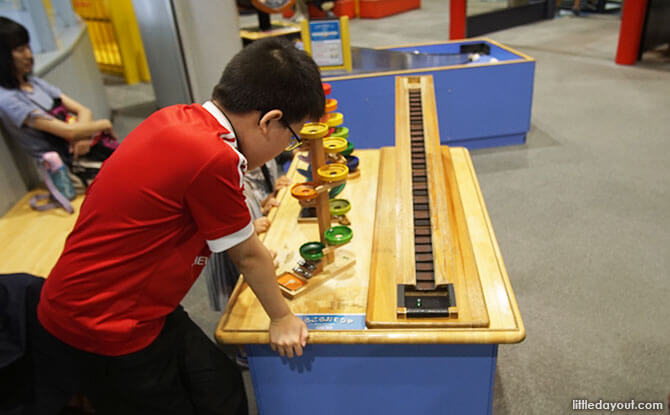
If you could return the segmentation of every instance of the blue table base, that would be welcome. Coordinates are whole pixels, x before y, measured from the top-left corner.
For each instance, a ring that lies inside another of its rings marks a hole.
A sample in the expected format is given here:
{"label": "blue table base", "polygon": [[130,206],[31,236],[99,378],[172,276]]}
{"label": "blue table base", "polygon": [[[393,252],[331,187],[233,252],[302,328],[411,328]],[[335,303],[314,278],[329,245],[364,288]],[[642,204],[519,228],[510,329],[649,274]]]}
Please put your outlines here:
{"label": "blue table base", "polygon": [[340,414],[416,414],[490,414],[492,410],[493,388],[497,351],[497,344],[452,344],[448,345],[308,345],[302,358],[282,359],[266,345],[247,345],[249,363],[259,414],[307,414],[311,415]]}

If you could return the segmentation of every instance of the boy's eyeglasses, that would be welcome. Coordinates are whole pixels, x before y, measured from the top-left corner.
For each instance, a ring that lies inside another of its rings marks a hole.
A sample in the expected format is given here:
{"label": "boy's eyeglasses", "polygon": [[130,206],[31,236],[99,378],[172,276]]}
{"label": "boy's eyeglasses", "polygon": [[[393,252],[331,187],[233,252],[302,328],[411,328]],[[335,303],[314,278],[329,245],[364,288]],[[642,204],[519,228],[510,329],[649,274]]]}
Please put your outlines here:
{"label": "boy's eyeglasses", "polygon": [[286,127],[292,134],[289,144],[285,147],[285,151],[291,151],[300,146],[303,144],[303,141],[298,134],[296,134],[294,130],[290,127],[289,123],[282,118],[281,120]]}

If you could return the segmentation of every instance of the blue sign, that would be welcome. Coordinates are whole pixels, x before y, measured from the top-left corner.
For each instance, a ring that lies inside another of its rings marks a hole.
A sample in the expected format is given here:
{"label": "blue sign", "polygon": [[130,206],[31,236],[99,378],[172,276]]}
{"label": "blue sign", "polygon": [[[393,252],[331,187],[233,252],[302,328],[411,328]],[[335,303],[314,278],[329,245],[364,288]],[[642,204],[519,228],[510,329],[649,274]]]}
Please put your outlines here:
{"label": "blue sign", "polygon": [[313,21],[309,23],[311,36],[312,41],[337,40],[341,38],[339,20],[334,21]]}
{"label": "blue sign", "polygon": [[366,330],[365,318],[365,314],[297,314],[306,324],[309,330]]}
{"label": "blue sign", "polygon": [[309,21],[309,27],[312,57],[319,66],[336,66],[344,64],[343,49],[340,24],[340,20],[336,20]]}

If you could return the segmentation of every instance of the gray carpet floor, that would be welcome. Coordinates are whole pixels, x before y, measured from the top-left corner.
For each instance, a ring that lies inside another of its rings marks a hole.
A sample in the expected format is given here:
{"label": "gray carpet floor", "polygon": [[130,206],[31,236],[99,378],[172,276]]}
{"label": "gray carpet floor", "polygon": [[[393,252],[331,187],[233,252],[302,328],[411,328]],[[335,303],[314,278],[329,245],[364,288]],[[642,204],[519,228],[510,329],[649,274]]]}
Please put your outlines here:
{"label": "gray carpet floor", "polygon": [[[649,53],[636,66],[619,66],[614,63],[620,22],[618,14],[577,17],[566,16],[487,35],[493,39],[530,55],[537,60],[531,127],[526,144],[471,152],[487,206],[527,330],[527,339],[520,344],[500,346],[495,383],[494,414],[571,414],[572,399],[667,402],[670,385],[670,261],[670,115],[670,58],[661,53]],[[421,9],[378,20],[351,20],[351,38],[354,46],[376,46],[448,40],[448,3],[440,0],[423,0]],[[151,85],[126,86],[109,82],[110,102],[115,109],[114,124],[122,137],[153,110]],[[204,280],[197,282],[183,303],[193,318],[208,333],[213,333],[220,314],[209,310]],[[242,17],[242,25],[254,24],[255,17]],[[254,414],[253,394],[249,389]]]}

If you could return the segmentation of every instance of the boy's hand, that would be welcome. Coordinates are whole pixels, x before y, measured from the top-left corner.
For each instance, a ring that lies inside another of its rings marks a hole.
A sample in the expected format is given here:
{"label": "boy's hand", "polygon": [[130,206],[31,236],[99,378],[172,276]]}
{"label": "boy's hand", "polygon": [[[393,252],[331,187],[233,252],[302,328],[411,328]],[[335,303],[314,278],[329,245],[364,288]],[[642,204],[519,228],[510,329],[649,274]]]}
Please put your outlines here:
{"label": "boy's hand", "polygon": [[303,320],[291,313],[279,319],[271,320],[269,331],[270,337],[270,342],[272,350],[276,351],[283,357],[291,358],[294,356],[302,356],[303,350],[307,342],[308,336],[308,330]]}
{"label": "boy's hand", "polygon": [[259,218],[254,221],[254,227],[256,231],[257,235],[265,232],[270,228],[271,222],[267,217],[263,216],[264,217]]}
{"label": "boy's hand", "polygon": [[291,183],[291,180],[285,175],[284,175],[280,177],[275,181],[275,190],[278,190],[284,187],[288,187]]}
{"label": "boy's hand", "polygon": [[273,250],[268,248],[268,250],[271,256],[273,261],[273,265],[275,269],[279,267],[279,262],[277,258],[278,254],[277,252]]}
{"label": "boy's hand", "polygon": [[268,197],[263,203],[261,210],[263,215],[267,215],[271,209],[278,206],[279,204],[277,200],[273,197]]}

